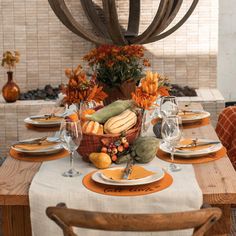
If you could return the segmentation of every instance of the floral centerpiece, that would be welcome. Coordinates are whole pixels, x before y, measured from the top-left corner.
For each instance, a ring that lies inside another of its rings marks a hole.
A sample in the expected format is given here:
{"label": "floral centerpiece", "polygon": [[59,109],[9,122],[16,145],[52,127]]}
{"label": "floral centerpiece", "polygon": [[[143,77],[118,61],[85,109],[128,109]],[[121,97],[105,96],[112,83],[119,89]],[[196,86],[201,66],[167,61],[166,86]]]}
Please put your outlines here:
{"label": "floral centerpiece", "polygon": [[3,86],[2,90],[2,94],[6,102],[14,102],[19,98],[20,94],[20,90],[18,86],[13,80],[13,70],[18,62],[20,61],[20,54],[18,51],[14,51],[14,53],[12,53],[11,51],[7,51],[3,53],[2,61],[1,66],[7,69],[8,80],[6,84]]}
{"label": "floral centerpiece", "polygon": [[144,56],[145,47],[138,45],[117,46],[115,45],[103,45],[90,51],[84,58],[92,69],[96,76],[98,81],[104,86],[104,89],[109,96],[109,102],[119,99],[127,99],[131,98],[131,94],[134,90],[136,85],[143,76],[142,72],[145,66],[150,66],[149,62]]}

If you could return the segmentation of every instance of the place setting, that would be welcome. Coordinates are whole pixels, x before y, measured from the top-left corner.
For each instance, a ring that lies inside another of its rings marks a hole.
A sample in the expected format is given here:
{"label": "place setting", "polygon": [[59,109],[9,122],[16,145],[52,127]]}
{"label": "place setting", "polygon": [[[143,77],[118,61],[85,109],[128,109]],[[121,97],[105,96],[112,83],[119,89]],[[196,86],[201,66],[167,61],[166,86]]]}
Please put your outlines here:
{"label": "place setting", "polygon": [[13,158],[20,160],[32,162],[39,162],[53,160],[59,159],[68,156],[68,152],[64,149],[60,141],[57,137],[51,137],[43,136],[45,137],[22,140],[15,143],[10,147],[10,156]]}
{"label": "place setting", "polygon": [[178,101],[177,103],[177,98],[173,96],[167,96],[161,98],[159,111],[157,117],[153,118],[151,122],[154,127],[157,123],[161,123],[163,116],[168,116],[172,114],[177,115],[181,118],[181,124],[183,129],[197,128],[203,126],[209,125],[210,123],[210,118],[211,114],[208,112],[204,110],[196,109],[192,109],[188,107],[183,108],[179,108]]}
{"label": "place setting", "polygon": [[24,119],[25,124],[28,129],[31,129],[39,131],[57,131],[60,129],[60,125],[61,123],[64,119],[65,114],[64,113],[60,114],[50,113],[52,114],[46,114],[30,116]]}
{"label": "place setting", "polygon": [[157,152],[157,156],[161,159],[166,161],[171,162],[170,169],[172,171],[177,171],[182,170],[180,166],[175,165],[175,163],[184,164],[195,164],[204,163],[217,160],[225,156],[226,154],[226,150],[223,146],[219,140],[204,139],[198,138],[184,138],[182,134],[182,125],[181,118],[175,115],[171,115],[163,118],[161,129],[162,143],[161,143]]}
{"label": "place setting", "polygon": [[207,125],[210,123],[210,113],[206,111],[202,110],[188,109],[183,109],[178,112],[178,116],[180,116],[182,121],[183,127],[184,128],[195,128]]}
{"label": "place setting", "polygon": [[163,190],[167,188],[172,184],[173,180],[172,176],[169,174],[162,168],[158,166],[147,166],[139,165],[135,164],[134,160],[131,159],[127,162],[126,167],[113,167],[105,169],[92,172],[86,175],[83,179],[83,185],[89,190],[100,194],[116,196],[136,196],[149,194]]}

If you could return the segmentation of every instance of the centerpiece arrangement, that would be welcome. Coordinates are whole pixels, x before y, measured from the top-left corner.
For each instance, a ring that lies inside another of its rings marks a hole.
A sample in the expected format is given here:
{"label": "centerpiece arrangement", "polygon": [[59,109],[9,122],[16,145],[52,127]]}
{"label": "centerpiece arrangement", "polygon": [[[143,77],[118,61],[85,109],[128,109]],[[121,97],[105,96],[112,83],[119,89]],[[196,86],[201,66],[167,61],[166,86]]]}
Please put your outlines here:
{"label": "centerpiece arrangement", "polygon": [[18,51],[14,51],[14,53],[10,52],[11,51],[7,51],[3,53],[2,64],[1,62],[2,67],[6,68],[7,70],[8,79],[7,83],[3,86],[2,91],[3,98],[4,98],[6,102],[15,102],[18,98],[19,100],[20,93],[20,89],[18,85],[13,81],[13,70],[20,59],[20,55]]}
{"label": "centerpiece arrangement", "polygon": [[90,51],[84,58],[88,63],[93,72],[96,76],[98,82],[104,87],[104,91],[108,94],[108,96],[105,101],[106,104],[110,103],[118,99],[131,99],[131,93],[134,92],[136,84],[138,84],[141,78],[144,76],[143,71],[144,67],[151,66],[149,62],[144,56],[145,47],[139,45],[129,45],[125,46],[109,45],[101,45],[101,46]]}
{"label": "centerpiece arrangement", "polygon": [[[80,65],[75,69],[66,69],[65,73],[69,80],[68,84],[64,89],[65,97],[63,101],[69,105],[75,103],[80,104],[84,102],[89,102],[94,101],[96,105],[93,108],[89,107],[81,113],[81,108],[79,113],[83,133],[83,137],[78,151],[85,161],[90,161],[94,163],[97,168],[108,168],[112,162],[120,163],[134,157],[131,156],[131,153],[135,154],[136,159],[143,163],[151,160],[155,155],[157,145],[157,141],[150,138],[138,138],[141,132],[144,110],[154,109],[155,103],[159,96],[167,95],[169,89],[164,86],[165,78],[156,73],[148,72],[141,78],[140,86],[135,85],[133,90],[129,95],[130,99],[123,100],[119,99],[103,107],[100,103],[108,96],[104,91],[98,79],[98,72],[89,78]],[[140,147],[144,148],[147,153],[145,157],[141,157],[141,152]],[[137,145],[134,142],[142,142]],[[141,72],[139,75],[141,77]]]}

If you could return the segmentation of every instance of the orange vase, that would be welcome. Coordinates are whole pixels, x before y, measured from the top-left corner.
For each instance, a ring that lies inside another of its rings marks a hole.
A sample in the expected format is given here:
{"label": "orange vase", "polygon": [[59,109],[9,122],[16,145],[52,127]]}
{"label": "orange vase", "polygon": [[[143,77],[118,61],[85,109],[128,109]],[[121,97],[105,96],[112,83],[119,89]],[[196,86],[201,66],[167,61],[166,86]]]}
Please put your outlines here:
{"label": "orange vase", "polygon": [[7,83],[3,86],[2,91],[3,98],[4,98],[6,102],[10,103],[14,102],[19,98],[20,94],[20,89],[17,84],[13,81],[13,73],[12,71],[8,71],[7,73],[8,75],[8,79]]}

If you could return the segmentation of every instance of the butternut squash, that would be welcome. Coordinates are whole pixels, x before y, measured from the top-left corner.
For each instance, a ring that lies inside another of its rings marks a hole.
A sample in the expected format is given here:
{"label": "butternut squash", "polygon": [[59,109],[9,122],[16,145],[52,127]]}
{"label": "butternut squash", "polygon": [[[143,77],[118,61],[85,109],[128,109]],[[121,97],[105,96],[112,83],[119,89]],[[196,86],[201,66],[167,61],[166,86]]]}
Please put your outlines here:
{"label": "butternut squash", "polygon": [[127,109],[119,115],[113,117],[108,120],[107,121],[104,125],[104,132],[108,134],[118,134],[125,131],[129,130],[131,128],[136,124],[137,120],[137,115],[132,111],[128,109]]}

